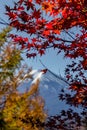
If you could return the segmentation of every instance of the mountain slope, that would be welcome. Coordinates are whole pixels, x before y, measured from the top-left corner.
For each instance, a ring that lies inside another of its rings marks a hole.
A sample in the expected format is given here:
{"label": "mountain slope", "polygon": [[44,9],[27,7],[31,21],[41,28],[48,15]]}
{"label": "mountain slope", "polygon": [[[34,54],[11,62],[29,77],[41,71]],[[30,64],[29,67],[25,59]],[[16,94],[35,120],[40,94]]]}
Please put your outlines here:
{"label": "mountain slope", "polygon": [[[70,91],[68,89],[68,85],[69,85],[67,81],[61,77],[59,76],[58,76],[52,72],[50,71],[46,71],[48,72],[44,75],[43,76],[40,83],[40,93],[45,100],[45,107],[47,111],[48,109],[48,114],[51,115],[55,115],[61,112],[61,110],[70,108],[71,107],[67,104],[66,105],[65,101],[63,101],[59,100],[59,95],[61,91],[61,89],[62,89],[66,90],[64,91],[70,93]],[[76,111],[78,111],[78,108],[72,107],[71,108],[74,109]],[[79,107],[79,111],[81,110]]]}
{"label": "mountain slope", "polygon": [[[63,88],[65,91],[70,93],[70,91],[68,89],[68,84],[66,80],[59,76],[58,76],[49,70],[44,74],[43,75],[39,74],[39,71],[34,71],[36,72],[33,77],[34,77],[34,82],[31,82],[33,81],[22,83],[24,84],[20,87],[19,88],[21,91],[22,92],[26,90],[27,87],[28,89],[31,83],[35,83],[36,79],[35,81],[35,77],[37,80],[37,77],[40,78],[40,83],[39,87],[40,95],[44,98],[45,102],[45,108],[49,116],[50,115],[55,115],[59,113],[62,109],[67,109],[71,106],[67,105],[64,101],[59,100],[58,96],[59,96],[61,89]],[[78,109],[73,107],[72,108],[76,111],[78,111]]]}

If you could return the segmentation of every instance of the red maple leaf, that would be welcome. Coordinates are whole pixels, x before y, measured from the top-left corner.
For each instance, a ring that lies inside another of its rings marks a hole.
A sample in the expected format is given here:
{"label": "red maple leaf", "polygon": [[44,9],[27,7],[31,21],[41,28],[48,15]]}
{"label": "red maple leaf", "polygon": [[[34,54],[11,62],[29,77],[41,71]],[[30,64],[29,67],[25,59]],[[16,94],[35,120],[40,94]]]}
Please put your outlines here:
{"label": "red maple leaf", "polygon": [[40,10],[36,10],[36,8],[33,12],[33,17],[37,19],[40,18],[41,13]]}
{"label": "red maple leaf", "polygon": [[45,52],[44,50],[43,50],[39,50],[40,57],[41,56],[46,53]]}

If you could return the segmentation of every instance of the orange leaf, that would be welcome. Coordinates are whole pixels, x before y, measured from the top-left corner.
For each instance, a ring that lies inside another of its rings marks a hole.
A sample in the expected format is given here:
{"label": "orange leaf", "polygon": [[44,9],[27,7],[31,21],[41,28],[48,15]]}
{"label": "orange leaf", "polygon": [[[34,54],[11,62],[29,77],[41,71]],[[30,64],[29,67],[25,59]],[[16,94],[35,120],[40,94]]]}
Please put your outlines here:
{"label": "orange leaf", "polygon": [[50,34],[50,30],[45,30],[44,32],[43,30],[43,35],[49,35]]}
{"label": "orange leaf", "polygon": [[56,34],[60,34],[60,32],[61,31],[57,30],[52,31]]}

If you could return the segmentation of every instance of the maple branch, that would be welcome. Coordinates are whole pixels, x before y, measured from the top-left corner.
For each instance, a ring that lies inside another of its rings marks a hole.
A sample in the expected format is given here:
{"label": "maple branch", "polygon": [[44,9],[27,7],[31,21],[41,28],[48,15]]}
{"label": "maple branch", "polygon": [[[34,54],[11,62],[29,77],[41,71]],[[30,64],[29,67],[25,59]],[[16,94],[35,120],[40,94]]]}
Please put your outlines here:
{"label": "maple branch", "polygon": [[65,32],[74,40],[76,39],[67,31],[65,29],[64,32]]}
{"label": "maple branch", "polygon": [[0,17],[1,22],[0,20],[0,24],[7,25],[9,25],[9,23],[8,23],[4,20],[1,18]]}
{"label": "maple branch", "polygon": [[[70,40],[67,40],[60,38],[60,41],[72,43],[74,41]],[[74,40],[75,40],[75,39],[74,38]]]}
{"label": "maple branch", "polygon": [[6,25],[10,25],[7,23],[5,23],[0,21],[0,24]]}

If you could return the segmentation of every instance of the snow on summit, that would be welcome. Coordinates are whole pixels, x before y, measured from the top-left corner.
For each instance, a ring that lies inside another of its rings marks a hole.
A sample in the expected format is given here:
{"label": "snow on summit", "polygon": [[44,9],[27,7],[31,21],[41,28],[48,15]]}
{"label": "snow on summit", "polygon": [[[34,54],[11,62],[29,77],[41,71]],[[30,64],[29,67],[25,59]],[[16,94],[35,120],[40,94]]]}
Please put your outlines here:
{"label": "snow on summit", "polygon": [[37,70],[32,70],[29,74],[33,76],[33,79],[32,84],[34,84],[38,81],[36,80],[41,80],[41,79],[44,73],[45,74],[47,71],[47,69],[44,69],[39,71]]}

